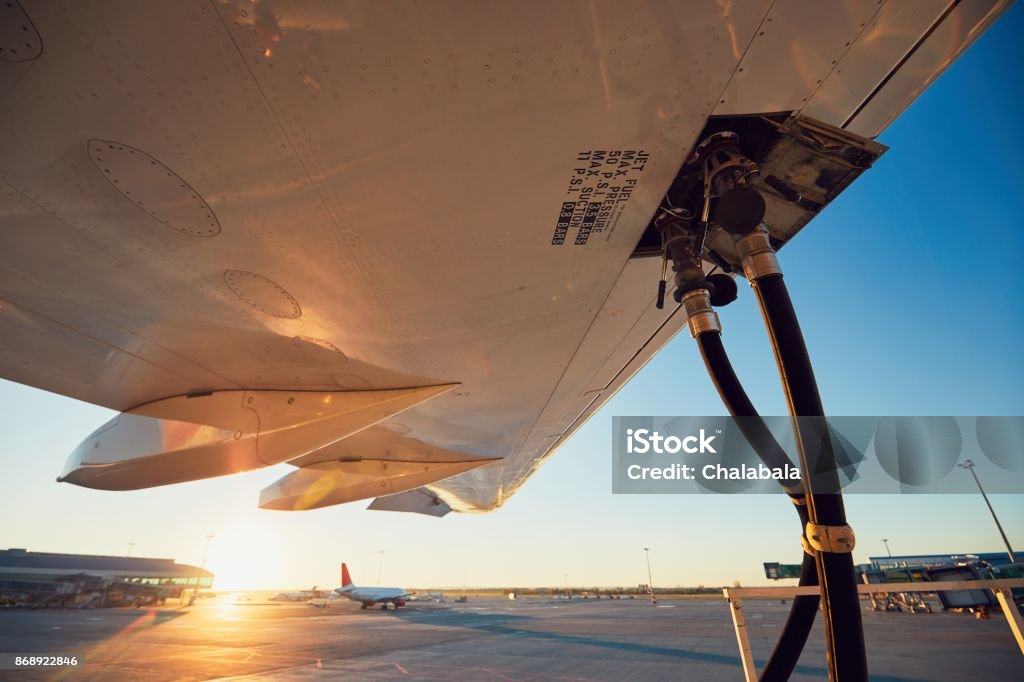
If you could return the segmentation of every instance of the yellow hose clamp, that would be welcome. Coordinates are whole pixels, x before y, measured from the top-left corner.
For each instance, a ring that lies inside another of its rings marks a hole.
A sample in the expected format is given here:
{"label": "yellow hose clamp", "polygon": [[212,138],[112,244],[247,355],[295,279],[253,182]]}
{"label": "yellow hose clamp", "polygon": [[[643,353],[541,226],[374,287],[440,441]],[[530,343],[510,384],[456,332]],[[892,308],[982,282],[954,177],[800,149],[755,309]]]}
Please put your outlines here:
{"label": "yellow hose clamp", "polygon": [[849,525],[835,526],[816,524],[808,522],[805,528],[805,534],[807,541],[814,550],[831,553],[851,553],[855,546],[855,533]]}
{"label": "yellow hose clamp", "polygon": [[811,556],[816,556],[817,552],[809,543],[805,536],[801,535],[800,538],[800,543],[804,553]]}

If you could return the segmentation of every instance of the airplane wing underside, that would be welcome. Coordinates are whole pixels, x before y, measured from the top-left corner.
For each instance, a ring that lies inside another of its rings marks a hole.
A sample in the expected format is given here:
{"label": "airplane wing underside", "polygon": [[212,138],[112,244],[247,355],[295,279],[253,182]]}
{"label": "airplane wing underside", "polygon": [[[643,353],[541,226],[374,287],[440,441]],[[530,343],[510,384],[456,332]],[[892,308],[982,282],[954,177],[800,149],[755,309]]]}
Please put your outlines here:
{"label": "airplane wing underside", "polygon": [[[796,114],[869,139],[890,123],[1009,3],[996,1],[779,2],[354,3],[198,1],[172,3],[8,3],[0,27],[0,377],[128,413],[90,436],[70,478],[95,487],[142,487],[287,461],[301,467],[260,498],[269,507],[298,509],[378,496],[372,507],[435,514],[494,509],[686,323],[674,305],[654,308],[660,262],[636,252],[653,214],[711,116]],[[139,439],[146,440],[145,466],[126,466]],[[180,464],[223,458],[193,473]],[[216,417],[203,418],[202,404],[217,404]],[[808,219],[794,217],[783,242]]]}

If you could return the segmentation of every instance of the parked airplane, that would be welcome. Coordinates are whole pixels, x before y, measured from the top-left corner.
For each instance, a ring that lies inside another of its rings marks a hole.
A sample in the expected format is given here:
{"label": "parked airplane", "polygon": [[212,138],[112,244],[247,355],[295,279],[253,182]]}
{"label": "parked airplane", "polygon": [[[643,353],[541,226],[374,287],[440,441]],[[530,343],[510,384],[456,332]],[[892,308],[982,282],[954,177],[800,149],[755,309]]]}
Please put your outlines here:
{"label": "parked airplane", "polygon": [[404,606],[410,593],[402,588],[394,587],[357,587],[352,581],[346,563],[341,563],[341,578],[342,586],[334,590],[337,594],[351,600],[361,602],[364,610],[371,606],[379,604],[382,610],[386,610],[389,603],[396,608]]}

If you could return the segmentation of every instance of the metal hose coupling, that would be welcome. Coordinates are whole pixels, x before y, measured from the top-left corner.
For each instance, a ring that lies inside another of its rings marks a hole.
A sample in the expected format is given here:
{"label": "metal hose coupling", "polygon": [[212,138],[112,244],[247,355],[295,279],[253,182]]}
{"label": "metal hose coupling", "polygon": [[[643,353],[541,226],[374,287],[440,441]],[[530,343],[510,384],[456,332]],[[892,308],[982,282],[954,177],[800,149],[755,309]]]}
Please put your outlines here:
{"label": "metal hose coupling", "polygon": [[769,234],[762,223],[752,231],[735,239],[735,245],[740,255],[744,274],[748,282],[752,283],[758,279],[769,275],[782,274],[776,253],[771,244]]}
{"label": "metal hose coupling", "polygon": [[713,332],[721,332],[722,328],[717,314],[713,310],[710,299],[710,292],[704,288],[699,288],[684,292],[681,302],[688,319],[688,324],[691,336],[695,338],[702,333]]}

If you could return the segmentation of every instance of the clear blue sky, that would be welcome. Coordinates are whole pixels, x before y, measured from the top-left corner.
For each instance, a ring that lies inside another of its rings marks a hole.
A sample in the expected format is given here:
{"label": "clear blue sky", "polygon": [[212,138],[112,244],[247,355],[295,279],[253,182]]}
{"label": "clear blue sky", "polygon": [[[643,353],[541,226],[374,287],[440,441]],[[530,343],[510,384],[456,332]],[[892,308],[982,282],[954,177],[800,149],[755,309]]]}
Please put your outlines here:
{"label": "clear blue sky", "polygon": [[[685,333],[671,343],[495,514],[432,517],[364,511],[365,502],[299,514],[257,510],[258,491],[288,470],[285,466],[231,477],[131,493],[96,492],[54,481],[68,453],[111,412],[13,383],[0,382],[0,547],[19,546],[36,550],[120,554],[134,541],[134,553],[198,563],[206,534],[214,534],[208,563],[231,586],[281,586],[336,585],[338,561],[348,560],[356,581],[374,585],[380,567],[385,585],[462,585],[464,570],[470,585],[531,585],[562,584],[625,585],[647,582],[641,547],[649,546],[657,585],[763,583],[762,560],[798,561],[798,525],[789,502],[775,496],[613,496],[610,492],[610,417],[619,414],[723,414],[691,339]],[[1020,290],[1020,266],[1024,257],[1024,138],[1021,133],[1024,7],[1018,4],[880,137],[892,150],[780,254],[815,364],[827,410],[835,415],[1024,415],[1024,302]],[[848,496],[847,509],[858,538],[857,561],[885,552],[879,538],[888,537],[894,553],[1000,550],[1002,546],[980,497],[922,496]],[[736,368],[763,414],[786,413],[760,315],[745,284],[739,301],[720,312]],[[1011,541],[1024,551],[1024,495],[993,496]]]}

